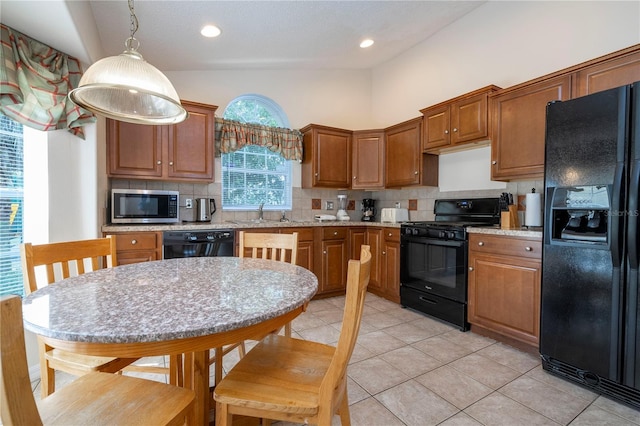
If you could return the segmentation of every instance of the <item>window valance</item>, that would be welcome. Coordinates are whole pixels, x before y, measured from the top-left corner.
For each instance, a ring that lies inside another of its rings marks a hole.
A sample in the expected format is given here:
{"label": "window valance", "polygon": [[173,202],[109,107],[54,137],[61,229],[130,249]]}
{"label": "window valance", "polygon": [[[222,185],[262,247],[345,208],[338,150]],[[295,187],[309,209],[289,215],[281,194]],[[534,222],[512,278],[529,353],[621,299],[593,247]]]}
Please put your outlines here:
{"label": "window valance", "polygon": [[216,118],[215,133],[217,156],[220,153],[229,153],[241,149],[247,145],[257,145],[265,147],[274,152],[278,153],[286,159],[302,161],[303,157],[302,155],[303,137],[302,133],[298,130],[266,126]]}
{"label": "window valance", "polygon": [[77,106],[67,98],[67,93],[78,85],[82,72],[79,60],[58,51],[4,25],[0,25],[1,33],[0,66],[0,111],[15,121],[27,126],[44,131],[60,129],[67,129],[75,135],[84,138],[83,125],[96,121],[92,113]]}

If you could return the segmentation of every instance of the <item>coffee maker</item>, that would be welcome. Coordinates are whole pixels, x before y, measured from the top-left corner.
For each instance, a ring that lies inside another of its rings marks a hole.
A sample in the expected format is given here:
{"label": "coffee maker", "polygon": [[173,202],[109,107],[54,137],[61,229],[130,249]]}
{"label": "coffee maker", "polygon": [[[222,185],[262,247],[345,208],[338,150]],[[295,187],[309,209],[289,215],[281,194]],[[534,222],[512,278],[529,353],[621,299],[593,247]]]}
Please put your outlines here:
{"label": "coffee maker", "polygon": [[375,221],[375,217],[376,211],[375,206],[374,208],[375,200],[373,199],[363,199],[362,202],[362,207],[363,215],[361,220],[364,221]]}

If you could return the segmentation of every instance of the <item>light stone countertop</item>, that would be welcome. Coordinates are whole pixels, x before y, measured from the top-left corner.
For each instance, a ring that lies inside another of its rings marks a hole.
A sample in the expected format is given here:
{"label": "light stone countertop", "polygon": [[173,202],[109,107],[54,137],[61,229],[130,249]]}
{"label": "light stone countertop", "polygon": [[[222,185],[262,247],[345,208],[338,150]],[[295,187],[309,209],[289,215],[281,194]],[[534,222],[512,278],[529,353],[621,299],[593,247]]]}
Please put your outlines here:
{"label": "light stone countertop", "polygon": [[134,232],[157,231],[205,230],[226,229],[281,228],[316,227],[324,226],[353,227],[377,227],[400,228],[401,223],[346,221],[293,221],[283,222],[266,220],[259,223],[247,221],[221,222],[185,222],[178,224],[146,224],[124,225],[115,224],[105,225],[101,228],[102,232]]}
{"label": "light stone countertop", "polygon": [[209,335],[253,325],[290,312],[310,301],[317,291],[318,283],[316,276],[306,269],[286,263],[259,259],[230,257],[195,257],[139,263],[103,269],[67,279],[40,289],[23,299],[24,324],[26,329],[49,338],[77,342],[106,343],[126,343],[157,342]]}
{"label": "light stone countertop", "polygon": [[542,239],[542,227],[532,227],[530,228],[524,227],[517,229],[503,229],[498,226],[492,227],[468,227],[467,230],[468,233],[484,234],[495,235],[510,236],[528,238],[533,238]]}

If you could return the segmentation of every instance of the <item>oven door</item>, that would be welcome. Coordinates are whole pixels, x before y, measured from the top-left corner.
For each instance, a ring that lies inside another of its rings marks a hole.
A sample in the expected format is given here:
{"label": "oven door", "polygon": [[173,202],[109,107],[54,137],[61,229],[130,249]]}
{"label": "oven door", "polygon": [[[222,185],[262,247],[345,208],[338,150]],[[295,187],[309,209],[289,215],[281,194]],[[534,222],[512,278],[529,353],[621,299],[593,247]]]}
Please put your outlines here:
{"label": "oven door", "polygon": [[171,239],[165,236],[163,244],[163,259],[196,257],[209,257],[234,256],[235,245],[233,232],[228,234],[220,235],[216,238],[209,241],[186,241],[182,238]]}
{"label": "oven door", "polygon": [[401,244],[400,269],[401,285],[461,302],[466,303],[467,299],[467,241],[450,241],[418,236],[402,235]]}

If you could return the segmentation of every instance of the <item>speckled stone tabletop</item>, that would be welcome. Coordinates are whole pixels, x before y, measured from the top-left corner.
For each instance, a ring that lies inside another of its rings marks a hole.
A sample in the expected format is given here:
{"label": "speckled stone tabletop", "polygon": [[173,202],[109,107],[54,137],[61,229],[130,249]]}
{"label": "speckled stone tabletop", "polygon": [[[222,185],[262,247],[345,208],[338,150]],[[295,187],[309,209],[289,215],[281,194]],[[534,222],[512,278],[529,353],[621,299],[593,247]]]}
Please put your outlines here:
{"label": "speckled stone tabletop", "polygon": [[24,328],[42,336],[63,340],[99,343],[124,343],[155,342],[208,335],[252,325],[285,314],[308,302],[316,292],[318,285],[316,276],[306,269],[286,263],[257,259],[229,257],[199,257],[139,263],[100,270],[64,280],[40,289],[23,299]]}

